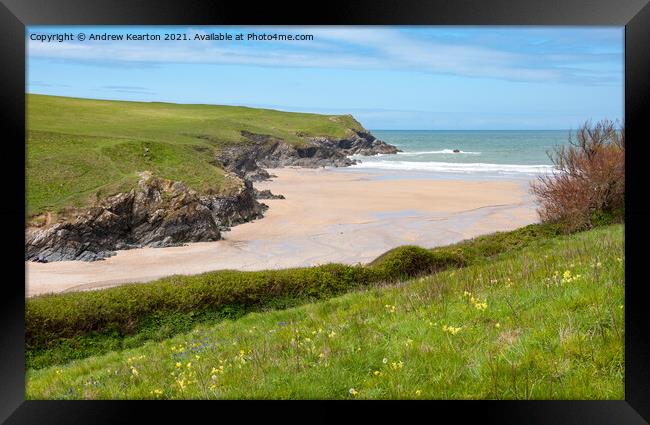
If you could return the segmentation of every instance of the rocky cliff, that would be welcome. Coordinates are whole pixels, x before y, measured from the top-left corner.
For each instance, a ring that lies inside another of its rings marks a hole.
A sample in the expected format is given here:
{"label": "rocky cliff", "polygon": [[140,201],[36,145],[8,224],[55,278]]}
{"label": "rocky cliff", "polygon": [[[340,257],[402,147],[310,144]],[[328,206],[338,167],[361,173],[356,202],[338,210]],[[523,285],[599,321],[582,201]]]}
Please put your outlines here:
{"label": "rocky cliff", "polygon": [[287,166],[294,166],[315,168],[327,166],[340,167],[354,165],[357,161],[348,157],[352,155],[360,155],[393,154],[400,151],[395,147],[377,139],[368,132],[351,130],[349,137],[339,139],[324,137],[303,137],[304,142],[296,146],[271,136],[246,132],[242,132],[242,136],[250,142],[224,149],[217,161],[226,169],[242,177],[254,180],[263,180],[271,177],[263,168],[277,168]]}
{"label": "rocky cliff", "polygon": [[143,173],[137,187],[128,192],[115,195],[105,199],[70,220],[41,228],[37,227],[27,228],[25,259],[44,262],[67,260],[95,261],[113,255],[115,250],[139,247],[157,247],[178,245],[188,242],[213,241],[221,239],[221,232],[231,226],[261,217],[267,206],[256,201],[252,184],[246,181],[231,196],[205,196],[187,188],[183,183],[156,178],[147,173]]}

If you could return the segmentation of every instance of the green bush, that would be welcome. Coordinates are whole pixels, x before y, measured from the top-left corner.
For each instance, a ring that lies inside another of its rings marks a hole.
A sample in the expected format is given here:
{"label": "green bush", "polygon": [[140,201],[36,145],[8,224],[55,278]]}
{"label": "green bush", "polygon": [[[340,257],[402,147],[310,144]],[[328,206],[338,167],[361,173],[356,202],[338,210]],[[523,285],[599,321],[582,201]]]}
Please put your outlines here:
{"label": "green bush", "polygon": [[624,208],[619,208],[611,211],[607,211],[597,210],[591,213],[591,223],[593,227],[602,226],[608,225],[616,223],[623,222],[624,216]]}
{"label": "green bush", "polygon": [[393,279],[397,279],[424,274],[430,274],[452,266],[458,267],[466,265],[459,253],[448,249],[434,251],[415,246],[401,246],[384,253],[370,264],[371,268],[379,272],[384,278]]}
{"label": "green bush", "polygon": [[534,242],[548,239],[560,235],[564,233],[561,226],[557,224],[533,224],[507,232],[499,232],[463,241],[451,246],[431,249],[433,253],[442,253],[446,252],[453,253],[465,265],[491,258],[496,255],[506,253],[517,250],[529,245]]}
{"label": "green bush", "polygon": [[221,271],[191,276],[174,276],[145,284],[125,285],[104,290],[40,296],[28,299],[26,303],[26,343],[28,348],[49,346],[59,338],[70,338],[93,332],[129,334],[137,330],[147,316],[165,313],[194,312],[228,306],[251,307],[279,297],[304,298],[318,298],[332,296],[362,285],[366,285],[377,279],[376,274],[361,266],[351,266],[336,264],[329,264],[318,267],[256,272]]}

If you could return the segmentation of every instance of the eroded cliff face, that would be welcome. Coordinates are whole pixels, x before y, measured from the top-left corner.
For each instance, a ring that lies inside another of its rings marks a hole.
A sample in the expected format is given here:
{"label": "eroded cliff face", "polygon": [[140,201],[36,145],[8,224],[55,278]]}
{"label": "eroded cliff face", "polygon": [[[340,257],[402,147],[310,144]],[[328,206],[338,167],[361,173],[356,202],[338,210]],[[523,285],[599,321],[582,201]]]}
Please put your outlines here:
{"label": "eroded cliff face", "polygon": [[224,150],[218,160],[224,168],[242,177],[254,180],[263,180],[271,177],[263,168],[278,168],[286,166],[293,166],[314,168],[327,166],[342,167],[353,165],[358,161],[347,157],[353,155],[393,154],[400,151],[395,147],[377,139],[368,132],[360,131],[350,131],[350,137],[339,139],[323,137],[316,137],[306,138],[302,145],[296,146],[271,136],[245,132],[241,133],[250,143],[231,147]]}
{"label": "eroded cliff face", "polygon": [[377,139],[368,132],[350,130],[349,137],[338,139],[323,137],[304,138],[305,142],[297,147],[272,136],[241,132],[249,142],[223,150],[213,164],[235,174],[242,185],[230,195],[202,195],[188,188],[181,182],[158,178],[147,172],[143,172],[136,188],[107,198],[59,223],[26,228],[25,259],[43,262],[70,260],[96,261],[115,255],[115,250],[143,247],[162,247],[179,245],[190,242],[215,241],[221,239],[221,232],[232,226],[262,217],[267,207],[256,199],[282,199],[283,196],[253,189],[252,182],[271,178],[264,169],[288,166],[313,167],[329,166],[340,167],[352,165],[357,162],[347,157],[351,155],[391,154],[398,152],[396,148]]}
{"label": "eroded cliff face", "polygon": [[154,247],[173,246],[189,242],[212,241],[221,239],[221,231],[234,225],[262,217],[267,206],[256,201],[251,182],[242,182],[241,187],[229,196],[215,196],[201,195],[179,182],[156,178],[147,173],[143,173],[136,189],[106,198],[94,206],[78,214],[75,218],[49,226],[27,228],[25,259],[45,262],[68,260],[94,261],[114,255],[114,250],[142,247]]}

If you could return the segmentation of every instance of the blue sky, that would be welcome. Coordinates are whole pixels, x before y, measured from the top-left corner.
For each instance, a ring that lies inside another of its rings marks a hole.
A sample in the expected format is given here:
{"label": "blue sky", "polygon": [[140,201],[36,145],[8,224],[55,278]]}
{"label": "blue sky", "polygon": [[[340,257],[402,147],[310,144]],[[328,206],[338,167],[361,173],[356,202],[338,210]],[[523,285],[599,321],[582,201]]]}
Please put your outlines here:
{"label": "blue sky", "polygon": [[[30,26],[27,31],[27,92],[88,98],[239,105],[295,111],[334,114],[352,114],[368,129],[573,129],[588,119],[623,119],[624,27],[144,27]],[[187,41],[85,41],[42,42],[30,39],[32,34],[53,34],[62,32],[92,34],[152,34],[179,33],[189,37]],[[312,34],[314,39],[305,41],[198,41],[193,37],[211,33]]]}

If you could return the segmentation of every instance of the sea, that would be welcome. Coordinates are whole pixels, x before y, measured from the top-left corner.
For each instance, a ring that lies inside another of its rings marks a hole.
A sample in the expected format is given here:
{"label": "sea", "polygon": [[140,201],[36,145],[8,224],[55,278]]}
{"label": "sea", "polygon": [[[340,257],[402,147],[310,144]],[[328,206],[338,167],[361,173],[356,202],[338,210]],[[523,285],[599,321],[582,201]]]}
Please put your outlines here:
{"label": "sea", "polygon": [[499,130],[451,131],[415,130],[371,130],[371,134],[403,151],[396,154],[385,154],[374,156],[351,156],[361,163],[349,168],[354,170],[381,171],[393,177],[406,176],[475,178],[518,178],[529,180],[541,174],[549,173],[554,169],[549,154],[555,147],[568,144],[569,130],[545,130],[541,131]]}

